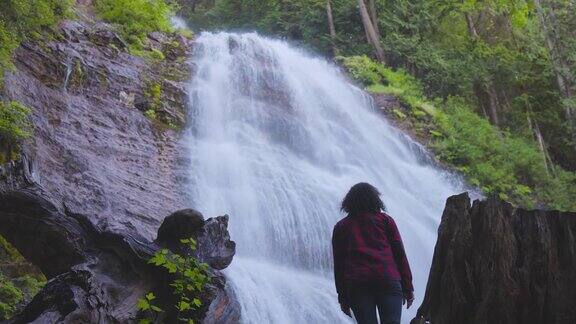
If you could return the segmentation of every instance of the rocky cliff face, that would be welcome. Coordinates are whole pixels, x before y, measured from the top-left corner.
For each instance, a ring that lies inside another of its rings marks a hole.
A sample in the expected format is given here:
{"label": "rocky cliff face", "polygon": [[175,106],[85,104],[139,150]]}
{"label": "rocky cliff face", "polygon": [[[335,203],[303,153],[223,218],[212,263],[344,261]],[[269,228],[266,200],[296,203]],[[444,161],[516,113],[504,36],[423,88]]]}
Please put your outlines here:
{"label": "rocky cliff face", "polygon": [[424,300],[418,311],[421,316],[434,324],[467,323],[540,323],[561,324],[576,323],[576,233],[576,213],[562,213],[555,211],[545,211],[517,209],[507,203],[494,199],[476,201],[471,205],[467,194],[449,197],[443,214]]}
{"label": "rocky cliff face", "polygon": [[[175,128],[184,124],[184,108],[188,97],[184,89],[192,68],[186,63],[187,51],[191,46],[185,38],[164,40],[168,43],[177,42],[182,49],[179,57],[169,56],[162,62],[154,62],[128,54],[122,40],[106,24],[69,21],[63,23],[57,40],[44,43],[25,43],[17,51],[15,59],[17,70],[6,76],[5,97],[19,101],[32,109],[33,139],[24,145],[24,153],[30,162],[35,182],[70,211],[84,214],[99,228],[120,232],[137,229],[144,238],[152,239],[166,211],[185,208],[185,197],[182,185],[187,175],[186,151],[176,130],[166,127],[171,123]],[[150,120],[143,112],[153,109],[158,120]],[[155,98],[153,88],[160,91],[159,97]]]}
{"label": "rocky cliff face", "polygon": [[[194,69],[187,61],[192,41],[178,35],[150,34],[150,44],[164,54],[166,60],[154,61],[130,55],[122,39],[106,24],[85,20],[63,22],[54,40],[23,44],[15,53],[16,70],[5,77],[4,99],[17,100],[32,109],[33,138],[25,143],[21,160],[0,167],[0,233],[51,280],[13,322],[73,322],[94,323],[131,322],[136,314],[136,302],[148,289],[167,283],[167,278],[147,264],[148,258],[161,247],[170,245],[169,240],[157,237],[157,230],[170,212],[187,207],[186,186],[189,166],[186,147],[179,137],[185,123],[186,83]],[[219,270],[229,265],[234,254],[234,245],[227,232],[227,216],[206,220],[194,213],[184,211],[167,219],[168,224],[179,216],[185,230],[164,225],[164,235],[176,238],[182,235],[195,237],[199,241],[198,258],[211,266],[212,283],[203,297],[205,307],[199,315],[207,323],[232,323],[238,321],[238,310]]]}

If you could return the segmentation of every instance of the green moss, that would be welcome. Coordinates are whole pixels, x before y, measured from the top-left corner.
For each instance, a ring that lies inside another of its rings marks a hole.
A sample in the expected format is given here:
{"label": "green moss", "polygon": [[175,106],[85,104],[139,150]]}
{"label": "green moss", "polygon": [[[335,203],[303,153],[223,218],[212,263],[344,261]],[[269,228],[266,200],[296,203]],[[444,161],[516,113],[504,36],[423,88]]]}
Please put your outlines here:
{"label": "green moss", "polygon": [[145,93],[146,96],[150,102],[151,108],[155,110],[159,108],[161,104],[162,91],[162,87],[160,83],[153,83],[148,86],[148,87]]}
{"label": "green moss", "polygon": [[194,38],[194,34],[191,30],[187,29],[177,29],[176,32],[184,37],[188,39],[192,39]]}
{"label": "green moss", "polygon": [[157,111],[161,108],[162,102],[162,87],[160,83],[155,82],[149,84],[146,89],[144,93],[147,99],[148,103],[148,109],[143,113],[152,120],[158,121]]}
{"label": "green moss", "polygon": [[10,280],[1,274],[0,275],[0,320],[6,320],[10,318],[14,313],[17,305],[24,300],[24,294],[21,289],[17,288]]}
{"label": "green moss", "polygon": [[135,46],[131,45],[133,46],[129,46],[129,50],[130,54],[154,61],[161,61],[165,60],[165,56],[164,55],[160,50],[156,49],[150,49],[152,50],[145,49],[141,49],[143,48],[139,46]]}
{"label": "green moss", "polygon": [[74,64],[70,78],[69,84],[74,88],[81,88],[84,83],[86,79],[86,75],[82,66],[81,60],[77,60]]}
{"label": "green moss", "polygon": [[156,120],[157,118],[156,111],[153,109],[149,109],[145,111],[145,115],[149,118],[153,120]]}
{"label": "green moss", "polygon": [[392,109],[392,111],[396,116],[399,119],[405,119],[407,117],[405,113],[398,109]]}
{"label": "green moss", "polygon": [[24,261],[24,259],[21,255],[4,237],[0,235],[0,255],[5,254],[7,258],[8,261],[13,262],[20,262]]}

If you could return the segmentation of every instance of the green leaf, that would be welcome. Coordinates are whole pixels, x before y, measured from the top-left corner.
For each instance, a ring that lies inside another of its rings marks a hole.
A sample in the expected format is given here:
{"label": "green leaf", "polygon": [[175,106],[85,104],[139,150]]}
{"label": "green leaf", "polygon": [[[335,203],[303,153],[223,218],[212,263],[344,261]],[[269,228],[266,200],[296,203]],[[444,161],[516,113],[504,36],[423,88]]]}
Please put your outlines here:
{"label": "green leaf", "polygon": [[177,307],[179,311],[183,312],[187,310],[191,309],[191,304],[185,301],[180,301]]}
{"label": "green leaf", "polygon": [[146,299],[149,301],[151,301],[155,299],[156,298],[154,294],[152,292],[148,292],[150,293],[146,294]]}
{"label": "green leaf", "polygon": [[177,268],[175,264],[173,263],[167,263],[163,265],[168,271],[170,273],[175,273],[177,270]]}
{"label": "green leaf", "polygon": [[148,262],[157,266],[160,266],[165,264],[166,262],[166,258],[164,254],[160,253],[156,253]]}
{"label": "green leaf", "polygon": [[150,305],[148,301],[149,300],[143,299],[145,298],[140,298],[138,301],[136,306],[138,310],[145,311],[150,309]]}

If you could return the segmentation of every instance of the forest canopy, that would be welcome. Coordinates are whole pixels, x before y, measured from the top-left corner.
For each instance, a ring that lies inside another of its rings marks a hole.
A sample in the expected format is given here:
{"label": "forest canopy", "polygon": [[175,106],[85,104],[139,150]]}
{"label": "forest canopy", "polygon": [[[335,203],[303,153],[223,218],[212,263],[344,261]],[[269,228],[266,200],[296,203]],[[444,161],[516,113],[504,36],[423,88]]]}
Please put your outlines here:
{"label": "forest canopy", "polygon": [[[563,183],[562,189],[576,186],[573,174],[576,169],[576,31],[576,2],[569,0],[463,0],[292,0],[180,0],[181,12],[195,29],[222,29],[255,30],[267,35],[285,38],[298,42],[324,55],[346,57],[367,55],[387,68],[404,71],[418,81],[424,96],[449,103],[438,107],[457,111],[454,98],[469,111],[479,117],[478,122],[485,121],[495,140],[502,139],[503,143],[512,143],[508,138],[524,143],[534,149],[506,151],[499,143],[475,143],[486,146],[497,146],[505,155],[515,154],[517,159],[540,164],[530,167],[530,172],[537,172],[527,177],[519,175],[515,181],[524,185],[533,193],[537,184],[528,178],[545,178],[550,175],[550,181]],[[483,178],[492,179],[490,183],[479,183],[481,187],[507,187],[506,183],[494,183],[497,175],[507,173],[505,169],[478,168],[486,163],[487,154],[480,154],[459,167],[494,174]],[[447,155],[442,149],[450,146],[435,147],[438,154]],[[550,206],[550,199],[556,194],[547,194],[545,205]],[[561,190],[568,200],[575,200],[566,190]],[[369,85],[375,80],[359,80]],[[538,160],[534,159],[533,152],[540,155]],[[549,191],[553,189],[541,183]]]}
{"label": "forest canopy", "polygon": [[[157,58],[145,45],[147,34],[155,30],[166,31],[171,29],[168,16],[177,10],[195,30],[211,29],[254,30],[270,36],[287,38],[326,56],[343,58],[356,63],[349,72],[372,91],[386,90],[401,98],[406,106],[415,109],[408,117],[419,116],[418,102],[429,99],[447,118],[425,128],[433,138],[468,129],[476,141],[471,144],[453,135],[452,142],[437,142],[433,148],[442,161],[453,165],[469,176],[469,181],[489,192],[494,192],[517,202],[568,209],[567,201],[575,201],[570,189],[575,187],[576,153],[576,2],[569,0],[463,0],[191,0],[93,0],[96,15],[114,25],[128,44],[132,54]],[[0,3],[0,85],[6,72],[13,68],[12,55],[20,43],[27,40],[50,39],[54,27],[60,20],[73,17],[73,0],[7,0]],[[0,120],[4,151],[14,151],[16,142],[29,136],[26,114],[30,111],[16,102],[2,102]],[[497,163],[490,151],[514,157],[510,163]],[[524,166],[522,172],[512,172],[513,165]]]}

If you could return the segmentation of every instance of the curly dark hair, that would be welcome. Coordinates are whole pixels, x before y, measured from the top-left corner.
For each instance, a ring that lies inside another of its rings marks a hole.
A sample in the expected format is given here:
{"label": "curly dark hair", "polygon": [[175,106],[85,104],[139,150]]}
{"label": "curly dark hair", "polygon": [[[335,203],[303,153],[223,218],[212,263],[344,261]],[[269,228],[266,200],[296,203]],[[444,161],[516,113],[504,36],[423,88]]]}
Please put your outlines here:
{"label": "curly dark hair", "polygon": [[378,213],[386,208],[380,197],[380,193],[377,188],[368,183],[362,182],[351,187],[351,188],[344,198],[341,205],[341,210],[351,215],[356,215],[364,213]]}

